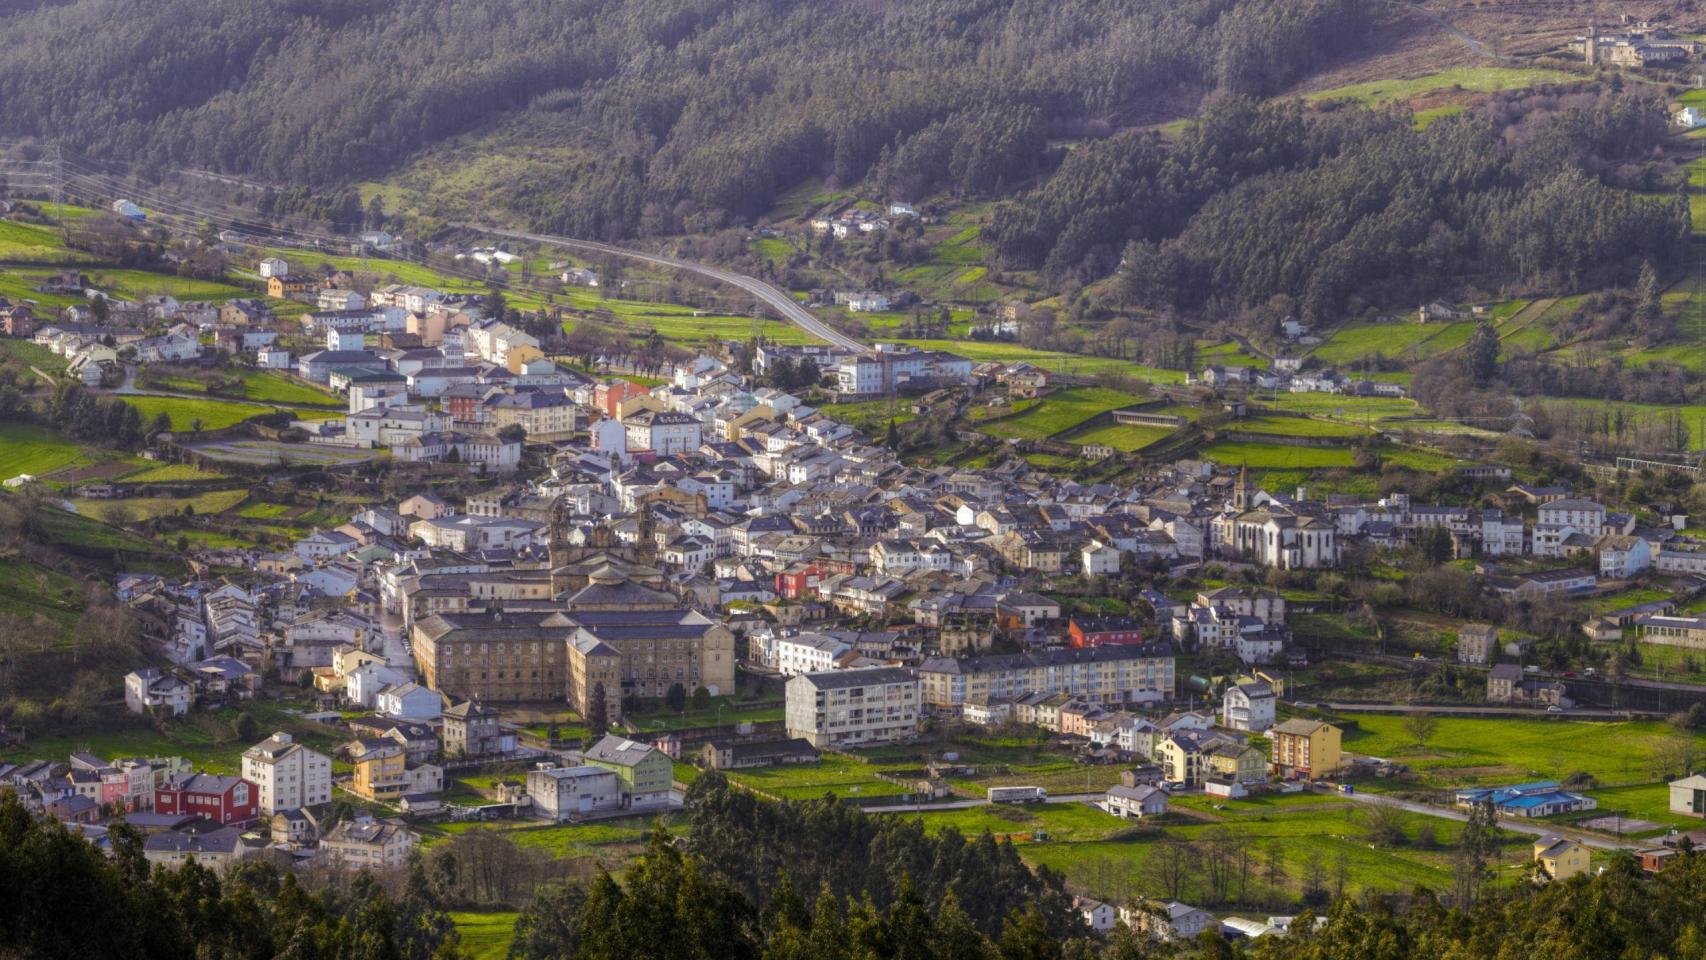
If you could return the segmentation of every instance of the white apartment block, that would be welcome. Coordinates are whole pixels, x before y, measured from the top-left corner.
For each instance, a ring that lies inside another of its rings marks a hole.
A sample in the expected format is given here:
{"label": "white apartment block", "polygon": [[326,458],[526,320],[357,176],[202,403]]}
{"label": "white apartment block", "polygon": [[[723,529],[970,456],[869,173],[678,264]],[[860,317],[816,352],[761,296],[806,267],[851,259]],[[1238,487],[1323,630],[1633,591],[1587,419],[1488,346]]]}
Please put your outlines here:
{"label": "white apartment block", "polygon": [[289,734],[278,732],[242,754],[242,777],[257,785],[259,812],[269,816],[277,812],[330,803],[332,798],[332,765],[329,757],[295,742]]}
{"label": "white apartment block", "polygon": [[815,633],[806,633],[795,636],[779,638],[775,645],[776,665],[779,672],[788,677],[834,670],[837,660],[852,649],[851,645],[841,640]]}
{"label": "white apartment block", "polygon": [[803,738],[819,749],[863,746],[909,740],[916,736],[919,713],[919,682],[909,671],[893,666],[797,675],[786,684],[786,727],[789,736]]}

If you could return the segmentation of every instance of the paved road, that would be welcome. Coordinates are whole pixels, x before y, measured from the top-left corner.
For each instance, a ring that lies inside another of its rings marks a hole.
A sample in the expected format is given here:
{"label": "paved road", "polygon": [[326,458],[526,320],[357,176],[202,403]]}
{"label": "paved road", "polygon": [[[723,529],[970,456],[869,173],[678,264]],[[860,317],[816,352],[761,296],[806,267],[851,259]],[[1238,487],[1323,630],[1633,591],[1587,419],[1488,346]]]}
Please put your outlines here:
{"label": "paved road", "polygon": [[376,651],[386,657],[387,665],[405,673],[412,678],[415,674],[415,664],[411,653],[404,642],[401,615],[385,611],[382,615],[379,625],[379,633],[381,641],[380,649]]}
{"label": "paved road", "polygon": [[789,322],[815,337],[845,349],[859,351],[865,349],[861,343],[835,330],[817,318],[786,292],[762,280],[712,266],[661,255],[646,253],[603,243],[557,236],[522,232],[461,223],[452,225],[492,235],[605,255],[622,257],[694,273],[743,289],[778,312]]}
{"label": "paved road", "polygon": [[1496,58],[1496,54],[1487,48],[1485,44],[1464,32],[1440,14],[1407,0],[1387,0],[1394,6],[1415,12],[1432,20],[1442,28],[1460,40],[1473,51],[1479,55]]}
{"label": "paved road", "polygon": [[[1578,831],[1560,829],[1556,824],[1536,823],[1527,820],[1501,817],[1498,822],[1502,828],[1539,837],[1551,835],[1563,835],[1590,847],[1603,850],[1633,849],[1641,845],[1633,842],[1623,842]],[[1363,804],[1393,807],[1414,813],[1462,822],[1469,820],[1467,812],[1454,808],[1446,808],[1408,801],[1377,794],[1359,792],[1343,796]]]}

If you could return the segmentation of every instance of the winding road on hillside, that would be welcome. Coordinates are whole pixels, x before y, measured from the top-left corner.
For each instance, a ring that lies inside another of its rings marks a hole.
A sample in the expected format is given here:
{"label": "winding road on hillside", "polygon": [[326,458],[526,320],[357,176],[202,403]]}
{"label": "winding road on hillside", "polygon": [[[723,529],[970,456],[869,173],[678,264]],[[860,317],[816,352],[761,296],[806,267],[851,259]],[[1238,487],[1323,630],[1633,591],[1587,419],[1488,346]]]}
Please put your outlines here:
{"label": "winding road on hillside", "polygon": [[785,320],[818,339],[848,350],[863,351],[864,344],[833,329],[819,319],[786,292],[764,281],[717,267],[667,256],[642,252],[599,242],[458,223],[454,226],[494,236],[609,256],[621,257],[693,273],[742,289],[778,312]]}

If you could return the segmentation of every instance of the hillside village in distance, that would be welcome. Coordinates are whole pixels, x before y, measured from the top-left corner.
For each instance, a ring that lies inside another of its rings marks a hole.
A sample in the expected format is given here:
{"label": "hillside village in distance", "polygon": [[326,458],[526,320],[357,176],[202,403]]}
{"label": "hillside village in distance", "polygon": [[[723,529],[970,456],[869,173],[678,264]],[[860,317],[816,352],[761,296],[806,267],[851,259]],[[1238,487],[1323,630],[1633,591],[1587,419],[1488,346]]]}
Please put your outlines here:
{"label": "hillside village in distance", "polygon": [[[1665,504],[1605,497],[1623,487],[1575,470],[1582,488],[1532,482],[1533,468],[1478,461],[1451,468],[1426,499],[1396,489],[1373,498],[1262,487],[1248,470],[1189,458],[1142,460],[1131,482],[1079,482],[1035,469],[1019,456],[980,466],[936,466],[897,455],[881,432],[838,420],[833,404],[874,402],[890,411],[1020,403],[1070,385],[1031,363],[976,362],[939,350],[728,343],[640,377],[605,359],[584,372],[543,354],[539,339],[484,312],[484,297],[395,284],[360,293],[295,277],[283,257],[256,264],[275,296],[311,299],[288,354],[263,301],[109,303],[41,318],[9,305],[5,331],[69,358],[68,373],[98,392],[221,349],[348,399],[343,417],[250,428],[163,432],[148,455],[249,472],[260,483],[298,469],[354,472],[377,454],[422,465],[419,488],[350,505],[347,517],[276,548],[193,548],[190,579],[121,571],[113,589],[139,621],[150,665],[123,677],[125,707],[156,727],[204,711],[274,704],[291,731],[262,729],[223,759],[77,752],[41,757],[30,728],[8,730],[0,783],[100,846],[116,819],[144,830],[148,860],[223,866],[251,856],[335,868],[397,868],[448,824],[588,824],[670,814],[700,771],[719,771],[768,798],[826,792],[770,786],[827,764],[871,766],[860,787],[827,790],[873,811],[1071,802],[1116,818],[1165,823],[1209,815],[1235,801],[1321,790],[1375,805],[1396,801],[1365,787],[1416,782],[1406,763],[1361,751],[1343,714],[1401,716],[1420,744],[1442,718],[1461,715],[1486,723],[1695,715],[1706,688],[1630,676],[1625,651],[1706,649],[1706,548]],[[1653,871],[1699,834],[1599,808],[1592,777],[1543,777],[1439,784],[1425,813],[1450,818],[1489,803],[1543,879],[1583,873],[1613,849],[1634,850]],[[1169,939],[1221,927],[1213,911],[1173,895],[1073,876],[1082,920],[1098,931],[1123,922]],[[1209,411],[1229,426],[1266,412],[1218,367],[1185,388],[1103,414],[1109,424],[1146,424]],[[1360,643],[1382,590],[1404,590],[1435,615],[1427,630]],[[1688,754],[1649,777],[1677,817],[1706,814],[1706,785]],[[1031,738],[1046,776],[978,756],[994,734]],[[1228,935],[1258,936],[1287,922],[1226,917]],[[24,474],[5,481],[20,496],[39,482]],[[1091,461],[1130,457],[1112,448],[1084,451]],[[120,496],[91,484],[80,497]]]}

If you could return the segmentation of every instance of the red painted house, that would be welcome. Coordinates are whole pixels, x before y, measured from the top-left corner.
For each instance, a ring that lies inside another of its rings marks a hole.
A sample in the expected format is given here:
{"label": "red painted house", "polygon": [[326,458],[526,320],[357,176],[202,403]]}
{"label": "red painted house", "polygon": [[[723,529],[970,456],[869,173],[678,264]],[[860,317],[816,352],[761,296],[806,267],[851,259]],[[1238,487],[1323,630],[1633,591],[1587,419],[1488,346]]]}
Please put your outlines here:
{"label": "red painted house", "polygon": [[618,412],[621,403],[630,398],[650,394],[648,389],[633,382],[617,379],[597,383],[594,395],[594,405],[608,417],[620,419]]}
{"label": "red painted house", "polygon": [[816,596],[823,573],[820,567],[815,564],[805,564],[792,567],[775,575],[775,590],[779,598],[793,600]]}
{"label": "red painted house", "polygon": [[258,818],[258,790],[254,784],[240,777],[191,773],[171,775],[156,790],[154,812],[165,814],[201,816],[227,826],[251,824]]}
{"label": "red painted house", "polygon": [[1144,642],[1143,622],[1136,618],[1114,616],[1102,617],[1075,616],[1070,619],[1068,630],[1072,646],[1078,648],[1089,648],[1113,644],[1140,644]]}

